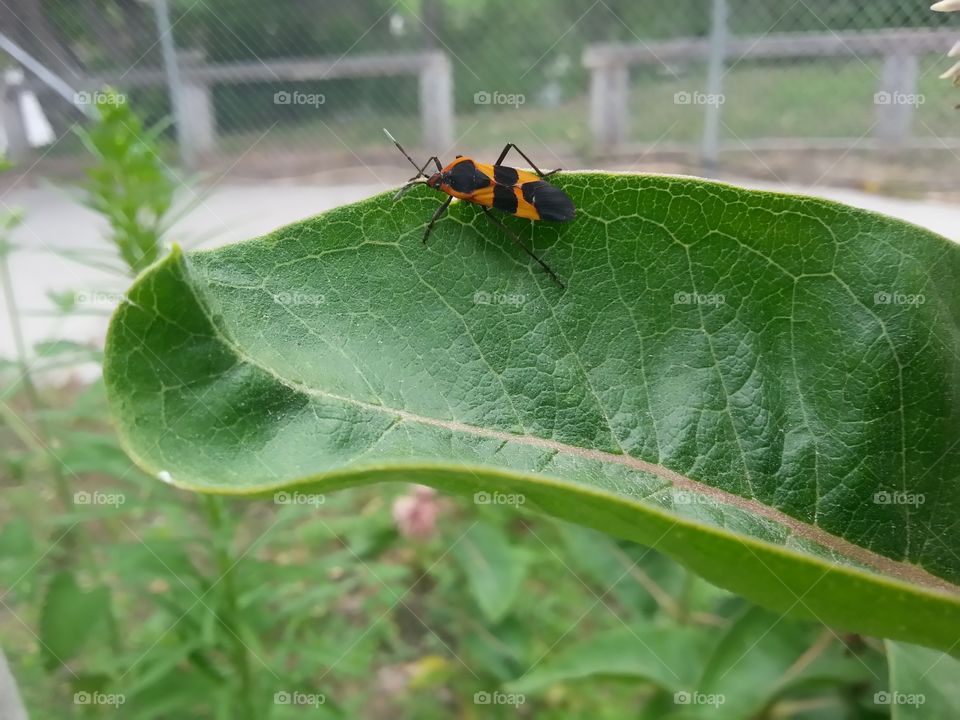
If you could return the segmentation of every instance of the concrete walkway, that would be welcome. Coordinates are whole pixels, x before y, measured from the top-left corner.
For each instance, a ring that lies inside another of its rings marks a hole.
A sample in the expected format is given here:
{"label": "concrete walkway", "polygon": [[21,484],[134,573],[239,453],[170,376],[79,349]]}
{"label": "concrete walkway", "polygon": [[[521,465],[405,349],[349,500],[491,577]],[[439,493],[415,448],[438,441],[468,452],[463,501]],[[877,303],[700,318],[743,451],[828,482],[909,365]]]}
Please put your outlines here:
{"label": "concrete walkway", "polygon": [[[102,341],[109,313],[130,280],[126,276],[99,271],[59,256],[57,250],[104,252],[106,246],[102,239],[106,227],[100,218],[59,189],[14,189],[1,198],[0,211],[6,206],[23,208],[25,220],[13,237],[20,250],[11,258],[14,286],[28,344],[56,337],[97,344]],[[281,226],[343,204],[365,198],[386,188],[383,183],[360,184],[337,187],[267,183],[260,185],[220,185],[177,224],[169,236],[187,247],[210,247],[258,236]],[[943,204],[894,199],[847,190],[822,188],[812,190],[745,181],[738,184],[767,189],[818,195],[901,218],[960,241],[960,208]],[[83,293],[82,312],[63,319],[55,315],[47,293],[72,290]],[[12,334],[6,307],[0,307],[0,357],[13,357]]]}

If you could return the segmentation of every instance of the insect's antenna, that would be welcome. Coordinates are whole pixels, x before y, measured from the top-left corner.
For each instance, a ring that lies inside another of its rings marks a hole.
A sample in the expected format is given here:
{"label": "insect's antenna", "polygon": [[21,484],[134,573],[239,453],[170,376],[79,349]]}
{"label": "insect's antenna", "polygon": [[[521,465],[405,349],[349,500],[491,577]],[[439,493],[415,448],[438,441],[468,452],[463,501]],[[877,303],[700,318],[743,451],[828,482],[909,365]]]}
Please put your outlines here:
{"label": "insect's antenna", "polygon": [[394,201],[398,200],[410,190],[414,185],[419,184],[425,184],[426,180],[415,179],[411,179],[404,185],[400,189],[395,195],[393,199]]}
{"label": "insect's antenna", "polygon": [[387,137],[393,142],[400,152],[404,155],[417,171],[417,175],[414,177],[419,177],[422,175],[426,176],[422,172],[420,168],[399,143],[389,132],[386,128],[382,128]]}

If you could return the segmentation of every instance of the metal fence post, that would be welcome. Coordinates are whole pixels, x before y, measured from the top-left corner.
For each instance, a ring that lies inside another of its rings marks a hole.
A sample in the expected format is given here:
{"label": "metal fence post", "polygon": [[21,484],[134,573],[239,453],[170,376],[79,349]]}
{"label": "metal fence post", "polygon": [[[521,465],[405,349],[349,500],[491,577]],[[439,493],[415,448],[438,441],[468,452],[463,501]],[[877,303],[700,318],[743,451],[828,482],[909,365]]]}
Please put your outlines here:
{"label": "metal fence post", "polygon": [[711,29],[709,41],[707,83],[707,101],[704,106],[704,126],[701,153],[702,164],[708,170],[714,170],[718,164],[721,107],[723,100],[723,80],[725,61],[727,52],[728,20],[728,9],[727,0],[712,0]]}
{"label": "metal fence post", "polygon": [[183,71],[179,87],[180,96],[177,106],[178,110],[177,125],[179,132],[178,137],[185,155],[193,163],[216,149],[217,139],[216,117],[211,82],[203,78],[196,70],[204,66],[205,58],[202,50],[182,50],[177,51],[177,64]]}
{"label": "metal fence post", "polygon": [[190,141],[185,115],[183,87],[175,47],[167,0],[153,0],[157,26],[158,40],[161,47],[164,69],[175,127],[181,163],[187,167],[194,167],[195,157]]}

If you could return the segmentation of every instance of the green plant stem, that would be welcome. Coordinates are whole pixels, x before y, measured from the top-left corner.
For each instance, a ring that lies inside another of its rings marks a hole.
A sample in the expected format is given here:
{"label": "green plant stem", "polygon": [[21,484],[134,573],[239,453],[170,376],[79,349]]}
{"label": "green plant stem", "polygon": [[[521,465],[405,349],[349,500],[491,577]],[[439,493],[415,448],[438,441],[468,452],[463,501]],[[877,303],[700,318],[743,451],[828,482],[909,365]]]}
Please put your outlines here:
{"label": "green plant stem", "polygon": [[242,639],[238,595],[233,573],[236,562],[231,548],[233,532],[224,509],[224,499],[206,495],[204,502],[212,533],[216,564],[223,589],[223,600],[218,609],[219,619],[228,632],[227,641],[232,649],[230,656],[234,669],[240,683],[240,692],[237,702],[240,706],[234,717],[255,720],[255,692],[249,659],[249,651]]}
{"label": "green plant stem", "polygon": [[[15,345],[16,361],[24,391],[35,419],[36,427],[32,427],[4,402],[0,399],[0,417],[25,446],[46,459],[53,482],[54,489],[65,510],[70,511],[75,504],[69,481],[63,472],[64,464],[51,447],[52,434],[43,415],[46,408],[33,380],[20,318],[20,312],[13,286],[7,253],[0,253],[0,283],[3,287],[4,297]],[[60,563],[71,564],[70,560],[82,554],[86,559],[86,567],[103,582],[104,568],[95,560],[93,545],[82,540],[82,526],[75,525],[60,537],[57,544],[63,550],[58,559]],[[117,633],[110,633],[110,643],[115,653],[119,653],[121,649]]]}
{"label": "green plant stem", "polygon": [[677,611],[676,620],[681,625],[686,625],[690,623],[692,613],[691,608],[693,591],[697,578],[696,574],[684,569],[682,585],[677,598]]}
{"label": "green plant stem", "polygon": [[19,309],[13,287],[7,254],[0,254],[0,280],[3,287],[4,297],[14,341],[17,365],[20,372],[20,379],[32,411],[36,418],[36,429],[31,431],[28,425],[24,424],[25,428],[34,434],[36,442],[41,448],[48,462],[55,489],[64,507],[68,509],[72,507],[73,500],[69,485],[64,475],[61,462],[50,446],[50,434],[42,415],[44,407],[32,377],[20,317]]}

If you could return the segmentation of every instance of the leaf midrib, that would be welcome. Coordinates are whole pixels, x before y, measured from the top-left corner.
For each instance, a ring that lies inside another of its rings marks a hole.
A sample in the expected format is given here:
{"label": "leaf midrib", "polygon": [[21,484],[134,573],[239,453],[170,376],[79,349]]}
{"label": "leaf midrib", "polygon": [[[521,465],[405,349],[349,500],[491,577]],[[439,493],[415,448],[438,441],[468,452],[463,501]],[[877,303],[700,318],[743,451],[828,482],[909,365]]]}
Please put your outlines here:
{"label": "leaf midrib", "polygon": [[[858,545],[816,526],[801,521],[775,508],[715,487],[681,474],[667,467],[625,454],[620,455],[600,450],[585,448],[531,435],[510,433],[455,421],[424,416],[404,410],[353,398],[310,386],[284,376],[246,353],[215,320],[201,289],[192,282],[185,255],[176,251],[168,258],[172,261],[179,259],[183,280],[209,324],[214,337],[240,361],[260,370],[291,390],[310,396],[338,402],[372,412],[389,415],[398,420],[473,436],[526,445],[589,460],[619,465],[653,475],[669,482],[673,489],[696,493],[735,507],[744,512],[762,517],[782,525],[793,534],[866,566],[883,575],[908,583],[919,585],[960,597],[960,587],[916,565],[893,559]],[[552,480],[562,483],[573,491],[581,491],[576,486],[551,476]],[[617,500],[640,504],[632,499],[616,494]]]}

